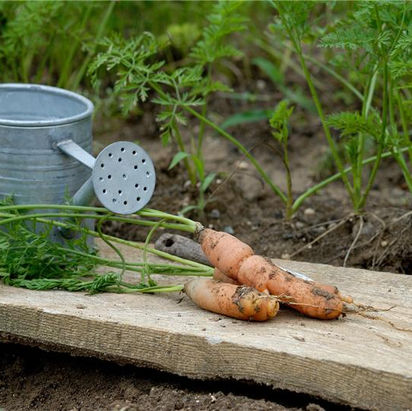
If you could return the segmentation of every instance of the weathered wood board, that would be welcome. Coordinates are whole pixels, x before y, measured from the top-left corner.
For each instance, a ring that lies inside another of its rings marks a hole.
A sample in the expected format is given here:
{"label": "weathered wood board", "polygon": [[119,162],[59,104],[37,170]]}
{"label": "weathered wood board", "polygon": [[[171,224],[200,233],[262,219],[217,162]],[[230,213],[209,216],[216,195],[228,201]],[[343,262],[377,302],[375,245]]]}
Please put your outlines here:
{"label": "weathered wood board", "polygon": [[[361,303],[392,310],[368,314],[387,321],[375,320],[352,314],[340,320],[326,322],[309,319],[289,310],[282,310],[276,318],[266,323],[244,322],[222,317],[199,309],[181,294],[157,295],[133,295],[103,294],[93,296],[57,291],[37,292],[0,285],[0,339],[16,338],[20,341],[34,342],[46,348],[71,351],[76,354],[92,355],[159,369],[195,378],[226,378],[245,379],[268,384],[274,387],[316,395],[332,401],[369,409],[390,410],[412,409],[412,333],[398,328],[412,329],[412,276],[401,275],[296,262],[275,260],[286,268],[304,273],[316,280],[334,284]],[[138,259],[137,252],[124,249],[129,261]],[[109,255],[112,250],[104,248],[104,253]]]}

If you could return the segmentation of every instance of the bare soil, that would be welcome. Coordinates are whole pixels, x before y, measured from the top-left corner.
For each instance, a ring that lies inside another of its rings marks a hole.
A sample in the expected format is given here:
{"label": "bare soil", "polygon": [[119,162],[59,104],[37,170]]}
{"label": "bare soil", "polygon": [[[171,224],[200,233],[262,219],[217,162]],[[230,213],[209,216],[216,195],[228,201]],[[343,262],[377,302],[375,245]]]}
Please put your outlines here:
{"label": "bare soil", "polygon": [[[384,161],[363,215],[355,215],[341,183],[334,183],[307,200],[291,220],[285,220],[283,204],[263,183],[253,168],[231,144],[208,130],[204,147],[207,170],[220,173],[207,193],[207,204],[204,215],[189,214],[207,226],[230,232],[251,245],[260,254],[339,266],[343,265],[408,274],[412,274],[412,198],[405,187],[400,171],[391,160]],[[345,407],[289,392],[282,392],[244,382],[223,381],[213,382],[195,381],[151,370],[118,365],[94,359],[75,358],[65,354],[49,353],[12,344],[1,344],[0,349],[0,409],[13,410],[185,410],[295,410],[345,409]],[[177,214],[184,207],[197,202],[197,190],[188,183],[185,171],[182,165],[168,171],[168,166],[175,151],[173,145],[163,149],[158,137],[159,131],[154,119],[157,108],[149,104],[143,107],[145,113],[134,121],[97,119],[95,129],[96,151],[114,140],[138,141],[154,159],[157,175],[157,187],[150,207]],[[330,175],[333,171],[327,164],[327,147],[322,136],[321,124],[297,110],[292,125],[290,144],[291,167],[294,181],[294,194],[298,195],[319,180],[319,175]],[[280,186],[284,187],[285,176],[282,163],[273,150],[273,141],[267,124],[262,122],[234,128],[230,130],[256,157],[267,172]],[[222,96],[212,103],[212,116],[217,123],[230,113],[250,108],[248,104]],[[105,226],[106,232],[130,239],[143,240],[147,232],[111,222]],[[259,80],[251,86],[262,94],[277,95],[264,80]],[[195,122],[187,130],[197,127]]]}
{"label": "bare soil", "polygon": [[180,410],[191,411],[206,410],[210,411],[227,410],[259,411],[268,410],[280,411],[285,410],[305,410],[310,411],[333,410],[349,410],[349,407],[339,406],[305,395],[276,390],[265,386],[239,381],[197,381],[153,370],[119,365],[105,361],[89,358],[76,358],[67,354],[49,353],[36,348],[24,347],[13,344],[0,344],[0,408],[8,411],[23,410],[69,410],[74,411],[99,410],[134,411],[153,410],[159,411]]}

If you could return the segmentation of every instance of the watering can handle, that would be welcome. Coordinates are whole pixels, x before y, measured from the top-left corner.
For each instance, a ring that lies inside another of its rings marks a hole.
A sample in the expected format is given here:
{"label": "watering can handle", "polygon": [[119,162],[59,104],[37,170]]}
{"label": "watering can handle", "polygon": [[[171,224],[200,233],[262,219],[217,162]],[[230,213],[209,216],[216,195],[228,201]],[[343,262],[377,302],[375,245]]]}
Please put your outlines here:
{"label": "watering can handle", "polygon": [[59,149],[70,156],[74,158],[83,164],[92,169],[94,167],[96,160],[95,158],[72,140],[70,139],[69,139],[58,142],[56,145]]}

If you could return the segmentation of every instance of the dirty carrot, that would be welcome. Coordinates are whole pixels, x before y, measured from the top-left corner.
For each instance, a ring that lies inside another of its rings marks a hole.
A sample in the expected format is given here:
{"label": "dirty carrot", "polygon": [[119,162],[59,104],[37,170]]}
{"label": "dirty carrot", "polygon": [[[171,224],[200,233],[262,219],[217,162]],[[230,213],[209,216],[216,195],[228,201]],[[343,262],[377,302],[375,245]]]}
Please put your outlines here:
{"label": "dirty carrot", "polygon": [[200,307],[207,310],[230,317],[246,320],[264,321],[274,317],[277,313],[279,309],[279,303],[277,298],[264,293],[260,293],[256,289],[242,285],[238,285],[230,284],[205,278],[198,278],[185,283],[184,290],[191,300]]}
{"label": "dirty carrot", "polygon": [[236,280],[240,266],[244,259],[253,255],[254,253],[251,247],[235,237],[227,233],[217,231],[210,229],[203,229],[199,234],[198,240],[205,254],[209,261],[213,266],[219,268],[223,273]]}
{"label": "dirty carrot", "polygon": [[329,285],[325,288],[320,284],[298,278],[274,265],[270,260],[263,257],[255,255],[248,258],[242,263],[238,273],[238,282],[251,286],[262,292],[269,291],[270,294],[277,295],[280,301],[308,316],[321,319],[330,319],[337,318],[343,311],[343,301],[337,294],[329,292]]}
{"label": "dirty carrot", "polygon": [[229,234],[208,229],[203,229],[199,235],[199,241],[206,256],[214,266],[228,276],[240,283],[254,288],[261,292],[267,292],[278,297],[280,301],[308,316],[321,319],[330,319],[337,318],[343,311],[343,303],[352,301],[351,297],[343,297],[335,286],[317,283],[299,278],[283,269],[279,268],[268,259],[253,254],[253,250],[247,245]]}

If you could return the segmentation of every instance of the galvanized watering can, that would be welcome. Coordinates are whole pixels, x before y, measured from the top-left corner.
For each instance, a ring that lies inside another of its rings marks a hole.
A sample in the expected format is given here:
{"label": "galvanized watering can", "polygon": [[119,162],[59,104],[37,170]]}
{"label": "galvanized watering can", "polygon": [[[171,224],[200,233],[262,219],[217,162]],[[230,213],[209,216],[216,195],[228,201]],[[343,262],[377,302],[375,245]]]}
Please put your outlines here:
{"label": "galvanized watering can", "polygon": [[154,166],[148,154],[139,146],[131,142],[116,142],[103,149],[96,159],[90,154],[92,150],[92,122],[93,104],[86,98],[70,91],[42,85],[22,84],[0,84],[0,198],[13,195],[16,204],[61,204],[70,197],[75,205],[88,205],[95,195],[105,208],[119,214],[128,214],[136,212],[147,204],[153,193],[156,179]]}

